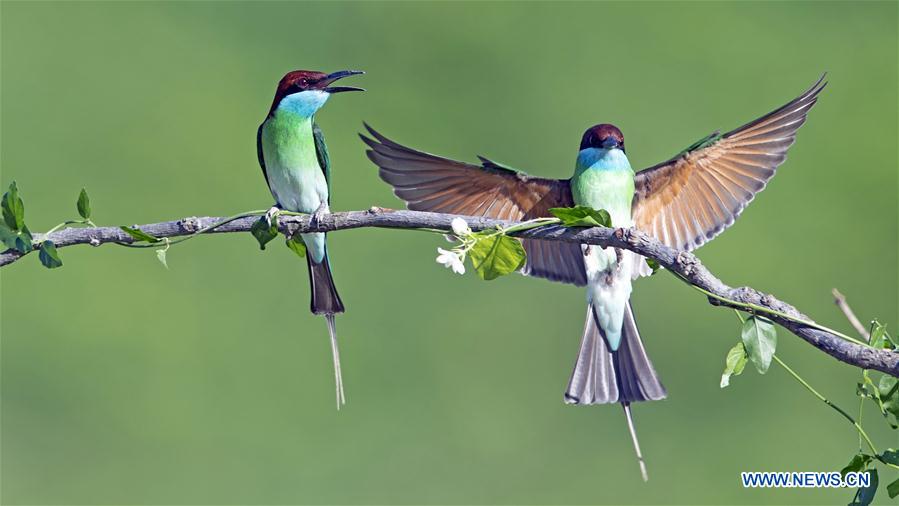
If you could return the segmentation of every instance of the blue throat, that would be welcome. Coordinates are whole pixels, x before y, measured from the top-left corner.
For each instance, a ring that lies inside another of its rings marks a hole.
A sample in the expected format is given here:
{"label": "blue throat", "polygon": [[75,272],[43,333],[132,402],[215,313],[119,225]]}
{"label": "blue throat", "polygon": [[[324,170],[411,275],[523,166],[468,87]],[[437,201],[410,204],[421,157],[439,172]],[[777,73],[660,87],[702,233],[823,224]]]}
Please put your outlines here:
{"label": "blue throat", "polygon": [[325,103],[329,97],[329,93],[318,90],[309,90],[286,96],[281,100],[276,109],[278,111],[282,111],[295,114],[305,118],[311,118]]}
{"label": "blue throat", "polygon": [[579,171],[586,170],[606,170],[610,171],[625,170],[631,171],[632,169],[626,155],[622,150],[618,149],[586,148],[578,152],[577,163],[576,167]]}

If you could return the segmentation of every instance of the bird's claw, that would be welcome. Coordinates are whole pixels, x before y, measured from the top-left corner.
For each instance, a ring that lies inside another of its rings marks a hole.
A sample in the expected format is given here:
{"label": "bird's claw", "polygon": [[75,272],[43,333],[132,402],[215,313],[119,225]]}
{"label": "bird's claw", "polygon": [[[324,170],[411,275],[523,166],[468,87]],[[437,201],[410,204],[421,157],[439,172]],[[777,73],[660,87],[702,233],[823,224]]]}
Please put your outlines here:
{"label": "bird's claw", "polygon": [[273,206],[268,210],[267,210],[264,216],[267,222],[270,227],[273,225],[273,221],[277,219],[277,217],[282,211],[279,207]]}
{"label": "bird's claw", "polygon": [[313,229],[318,228],[323,219],[326,215],[330,213],[329,208],[324,204],[322,204],[313,212],[310,218],[310,225]]}

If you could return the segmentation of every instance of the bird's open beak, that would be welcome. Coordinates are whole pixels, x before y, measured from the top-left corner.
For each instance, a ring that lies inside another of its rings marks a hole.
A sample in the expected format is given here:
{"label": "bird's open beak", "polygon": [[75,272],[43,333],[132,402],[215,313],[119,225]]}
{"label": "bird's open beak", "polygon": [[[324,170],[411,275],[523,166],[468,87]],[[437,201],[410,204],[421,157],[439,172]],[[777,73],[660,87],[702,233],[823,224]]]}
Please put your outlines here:
{"label": "bird's open beak", "polygon": [[326,86],[340,79],[350,76],[364,74],[364,71],[344,70],[329,74],[324,79],[320,81],[320,84],[325,85],[323,91],[330,93],[335,93],[353,91],[366,91],[362,88],[349,86]]}

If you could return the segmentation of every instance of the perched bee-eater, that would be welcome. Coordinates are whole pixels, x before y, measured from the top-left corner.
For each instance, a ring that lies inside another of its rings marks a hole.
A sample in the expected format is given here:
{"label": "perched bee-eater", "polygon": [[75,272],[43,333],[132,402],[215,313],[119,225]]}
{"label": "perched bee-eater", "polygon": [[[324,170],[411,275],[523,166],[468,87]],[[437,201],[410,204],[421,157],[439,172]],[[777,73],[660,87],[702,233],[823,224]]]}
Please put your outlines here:
{"label": "perched bee-eater", "polygon": [[[322,133],[314,119],[316,113],[332,94],[350,91],[365,91],[361,88],[345,86],[330,86],[338,79],[364,73],[360,71],[341,71],[328,74],[312,71],[297,70],[288,73],[280,80],[269,113],[257,131],[257,152],[260,165],[276,204],[268,213],[269,220],[279,209],[295,212],[311,213],[314,223],[330,212],[330,166],[329,157]],[[311,312],[325,316],[331,342],[334,367],[338,410],[345,401],[334,319],[334,315],[346,311],[333,282],[329,261],[325,233],[308,233],[301,236],[305,245],[311,292]]]}
{"label": "perched bee-eater", "polygon": [[[372,139],[363,135],[369,158],[380,167],[380,176],[411,209],[518,221],[547,216],[550,208],[580,205],[609,211],[613,227],[636,227],[674,249],[693,250],[725,230],[773,176],[824,86],[823,76],[808,91],[773,112],[722,135],[715,131],[669,160],[635,173],[627,159],[622,131],[608,123],[587,128],[580,143],[572,179],[559,180],[532,177],[482,157],[479,166],[435,156],[395,143],[366,125]],[[632,402],[664,399],[667,395],[643,346],[630,303],[632,279],[652,273],[644,258],[628,251],[559,242],[523,240],[527,258],[522,274],[588,287],[586,320],[579,353],[564,396],[566,404],[622,403],[643,477],[647,477],[629,406]]]}

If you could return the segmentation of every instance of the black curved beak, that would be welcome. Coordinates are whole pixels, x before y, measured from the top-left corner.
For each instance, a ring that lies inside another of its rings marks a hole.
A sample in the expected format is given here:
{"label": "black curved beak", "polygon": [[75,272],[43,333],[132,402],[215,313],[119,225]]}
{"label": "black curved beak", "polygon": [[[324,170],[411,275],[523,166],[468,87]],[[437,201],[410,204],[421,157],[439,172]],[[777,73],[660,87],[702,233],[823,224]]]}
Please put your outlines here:
{"label": "black curved beak", "polygon": [[[327,85],[345,77],[364,74],[364,71],[346,70],[334,72],[325,77],[326,78],[319,82],[323,85]],[[330,93],[336,93],[352,91],[366,91],[362,88],[349,86],[329,86],[322,88],[324,91]]]}
{"label": "black curved beak", "polygon": [[603,140],[601,146],[605,149],[612,149],[616,148],[618,149],[622,149],[622,145],[618,140],[613,137],[608,137]]}

